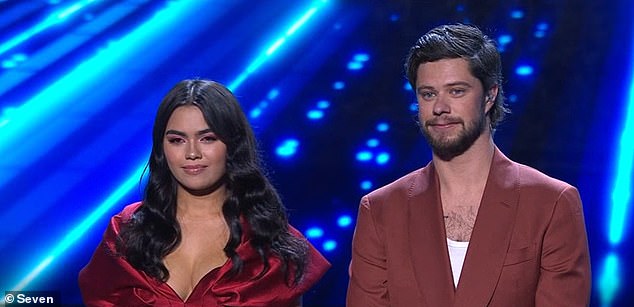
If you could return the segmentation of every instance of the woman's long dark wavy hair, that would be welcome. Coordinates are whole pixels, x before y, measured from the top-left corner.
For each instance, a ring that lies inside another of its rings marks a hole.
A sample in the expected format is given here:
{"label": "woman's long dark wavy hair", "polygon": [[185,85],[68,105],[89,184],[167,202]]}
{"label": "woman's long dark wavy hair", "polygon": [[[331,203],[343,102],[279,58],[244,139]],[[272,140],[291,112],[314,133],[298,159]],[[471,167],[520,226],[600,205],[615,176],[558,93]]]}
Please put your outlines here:
{"label": "woman's long dark wavy hair", "polygon": [[[162,260],[178,246],[181,240],[181,230],[176,218],[176,193],[178,184],[168,168],[163,147],[164,135],[168,120],[175,109],[185,105],[193,105],[199,108],[210,128],[227,147],[225,182],[227,193],[222,209],[224,217],[230,229],[230,237],[224,249],[225,254],[233,261],[232,274],[238,274],[244,264],[236,252],[244,230],[240,221],[241,217],[247,222],[252,234],[250,243],[264,262],[260,277],[270,269],[268,258],[271,253],[281,259],[287,282],[296,284],[304,274],[308,248],[307,243],[289,232],[286,211],[276,191],[267,178],[261,166],[255,138],[252,130],[234,95],[223,85],[213,81],[203,80],[184,80],[175,85],[163,99],[158,109],[153,130],[153,144],[149,164],[149,177],[142,204],[124,226],[119,237],[118,251],[137,269],[163,282],[168,281],[169,273]],[[292,279],[289,268],[293,268]]]}

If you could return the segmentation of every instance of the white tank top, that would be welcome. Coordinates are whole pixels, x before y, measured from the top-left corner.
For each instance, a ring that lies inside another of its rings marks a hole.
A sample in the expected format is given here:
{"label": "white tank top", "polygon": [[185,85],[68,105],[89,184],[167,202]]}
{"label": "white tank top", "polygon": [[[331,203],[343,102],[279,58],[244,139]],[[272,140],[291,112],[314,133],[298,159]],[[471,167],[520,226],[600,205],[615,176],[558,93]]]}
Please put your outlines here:
{"label": "white tank top", "polygon": [[454,286],[457,287],[462,268],[465,258],[469,242],[460,242],[452,240],[447,237],[447,243],[452,272],[453,276]]}

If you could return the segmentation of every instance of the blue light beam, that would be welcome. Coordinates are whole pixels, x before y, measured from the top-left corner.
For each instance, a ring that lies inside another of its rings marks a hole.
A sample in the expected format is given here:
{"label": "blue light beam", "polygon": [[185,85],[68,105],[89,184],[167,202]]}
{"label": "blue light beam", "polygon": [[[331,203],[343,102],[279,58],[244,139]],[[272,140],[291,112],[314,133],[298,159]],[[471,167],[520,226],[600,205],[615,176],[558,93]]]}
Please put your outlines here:
{"label": "blue light beam", "polygon": [[611,306],[618,291],[620,287],[621,281],[619,275],[619,257],[612,253],[611,253],[606,256],[601,275],[598,282],[599,298],[602,306]]}
{"label": "blue light beam", "polygon": [[624,122],[624,126],[621,134],[618,152],[615,181],[611,196],[612,203],[609,227],[609,242],[613,245],[617,245],[622,241],[625,224],[631,197],[631,192],[632,184],[631,180],[634,155],[634,67],[630,84],[626,115]]}
{"label": "blue light beam", "polygon": [[[113,42],[92,57],[79,64],[61,78],[51,84],[12,112],[13,118],[3,118],[2,137],[0,141],[0,154],[10,161],[13,157],[17,162],[21,154],[20,150],[29,150],[28,146],[15,149],[14,144],[22,138],[26,138],[35,129],[40,128],[42,124],[55,121],[60,110],[67,109],[81,110],[87,112],[95,112],[106,105],[101,104],[88,107],[84,106],[72,106],[75,101],[81,101],[86,98],[87,92],[94,94],[92,88],[101,83],[100,79],[107,75],[119,73],[121,65],[127,65],[132,59],[131,55],[138,54],[144,51],[147,44],[159,39],[161,33],[181,22],[181,16],[187,16],[198,9],[197,1],[182,1],[171,3],[163,9],[159,11],[146,22],[117,41]],[[9,175],[2,173],[0,177],[0,185],[4,183]],[[46,152],[41,146],[35,154],[42,154]],[[65,129],[62,133],[70,133],[73,129]],[[67,125],[78,125],[76,121]],[[50,143],[43,146],[51,146],[55,143]]]}
{"label": "blue light beam", "polygon": [[130,192],[134,187],[139,185],[145,166],[139,168],[122,184],[109,196],[92,212],[78,225],[69,232],[61,241],[58,245],[54,247],[45,259],[43,260],[17,284],[13,287],[13,291],[21,291],[30,283],[48,266],[78,240],[105,214],[114,206],[118,204],[122,198]]}
{"label": "blue light beam", "polygon": [[96,0],[83,0],[75,3],[61,10],[51,14],[47,18],[27,29],[0,45],[0,55],[26,41],[41,32],[57,24],[62,22],[69,17],[78,12]]}
{"label": "blue light beam", "polygon": [[252,61],[247,67],[234,81],[229,84],[228,88],[234,91],[252,74],[257,70],[280,48],[301,28],[329,1],[325,0],[317,1],[317,2],[301,16],[298,20],[294,22],[284,34],[267,47],[263,53]]}

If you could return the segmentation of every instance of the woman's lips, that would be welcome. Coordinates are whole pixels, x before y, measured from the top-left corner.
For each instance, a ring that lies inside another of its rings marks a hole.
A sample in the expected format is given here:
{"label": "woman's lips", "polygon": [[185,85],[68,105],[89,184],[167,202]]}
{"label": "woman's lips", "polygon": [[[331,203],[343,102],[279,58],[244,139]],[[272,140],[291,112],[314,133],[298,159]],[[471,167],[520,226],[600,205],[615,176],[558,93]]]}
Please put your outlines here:
{"label": "woman's lips", "polygon": [[202,172],[206,167],[205,165],[187,165],[182,167],[185,173],[192,175],[196,175]]}

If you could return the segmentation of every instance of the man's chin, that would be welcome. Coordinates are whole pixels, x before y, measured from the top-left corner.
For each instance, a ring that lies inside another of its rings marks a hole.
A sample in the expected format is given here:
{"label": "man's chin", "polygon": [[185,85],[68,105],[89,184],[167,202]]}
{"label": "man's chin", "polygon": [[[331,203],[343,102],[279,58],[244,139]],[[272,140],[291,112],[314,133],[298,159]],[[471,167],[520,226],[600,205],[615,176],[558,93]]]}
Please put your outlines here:
{"label": "man's chin", "polygon": [[434,154],[442,160],[447,161],[449,161],[458,156],[464,153],[468,148],[469,147],[459,146],[450,146],[446,147],[432,147],[432,150]]}

